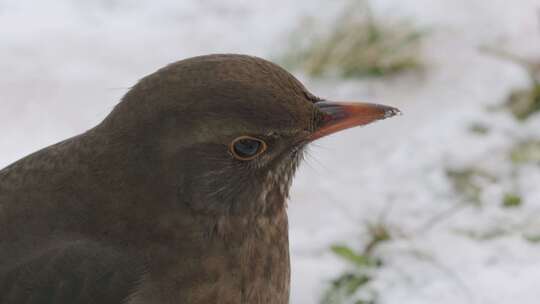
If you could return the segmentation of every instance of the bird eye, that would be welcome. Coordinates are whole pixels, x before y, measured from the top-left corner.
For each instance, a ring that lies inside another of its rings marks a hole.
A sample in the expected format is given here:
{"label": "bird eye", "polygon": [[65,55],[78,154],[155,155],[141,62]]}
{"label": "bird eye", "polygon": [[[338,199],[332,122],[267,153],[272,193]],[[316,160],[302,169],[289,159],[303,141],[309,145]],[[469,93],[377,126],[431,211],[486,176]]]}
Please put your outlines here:
{"label": "bird eye", "polygon": [[266,150],[267,146],[265,142],[259,139],[253,137],[247,136],[242,136],[237,138],[231,143],[230,147],[230,151],[234,157],[240,160],[249,160],[253,159],[257,156],[262,153]]}

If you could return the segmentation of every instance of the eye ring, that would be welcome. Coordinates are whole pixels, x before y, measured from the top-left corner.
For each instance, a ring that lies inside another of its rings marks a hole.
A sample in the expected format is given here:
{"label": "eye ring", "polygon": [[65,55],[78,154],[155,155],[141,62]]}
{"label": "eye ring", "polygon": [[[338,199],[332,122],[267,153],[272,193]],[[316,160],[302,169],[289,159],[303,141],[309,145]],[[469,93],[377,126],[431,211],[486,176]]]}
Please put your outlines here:
{"label": "eye ring", "polygon": [[252,160],[267,150],[267,144],[261,139],[250,136],[240,136],[232,141],[229,145],[229,151],[236,159],[244,161]]}

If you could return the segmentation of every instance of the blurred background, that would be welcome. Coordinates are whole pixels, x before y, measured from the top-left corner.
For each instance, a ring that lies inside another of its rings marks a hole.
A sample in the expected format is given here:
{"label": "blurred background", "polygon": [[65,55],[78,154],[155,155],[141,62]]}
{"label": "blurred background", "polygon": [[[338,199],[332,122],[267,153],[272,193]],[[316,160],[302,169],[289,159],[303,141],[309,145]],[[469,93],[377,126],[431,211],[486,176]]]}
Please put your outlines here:
{"label": "blurred background", "polygon": [[244,53],[264,57],[285,66],[318,96],[342,100],[362,100],[398,106],[405,115],[363,128],[346,131],[314,144],[294,183],[290,207],[293,304],[330,303],[440,303],[539,303],[540,297],[540,113],[540,37],[540,0],[335,0],[262,1],[244,0],[156,0],[36,1],[0,0],[0,168],[32,152],[99,124],[134,82],[164,65],[182,58],[209,53]]}

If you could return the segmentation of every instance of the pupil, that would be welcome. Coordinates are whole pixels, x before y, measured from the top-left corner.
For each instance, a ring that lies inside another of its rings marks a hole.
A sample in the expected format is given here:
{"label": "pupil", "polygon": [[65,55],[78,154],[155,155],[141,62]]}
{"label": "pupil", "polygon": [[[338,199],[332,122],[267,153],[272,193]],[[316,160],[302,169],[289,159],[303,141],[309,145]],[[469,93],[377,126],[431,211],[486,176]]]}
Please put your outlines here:
{"label": "pupil", "polygon": [[242,139],[235,143],[234,147],[237,154],[242,157],[250,157],[255,155],[259,150],[259,148],[261,144],[259,141],[248,139]]}

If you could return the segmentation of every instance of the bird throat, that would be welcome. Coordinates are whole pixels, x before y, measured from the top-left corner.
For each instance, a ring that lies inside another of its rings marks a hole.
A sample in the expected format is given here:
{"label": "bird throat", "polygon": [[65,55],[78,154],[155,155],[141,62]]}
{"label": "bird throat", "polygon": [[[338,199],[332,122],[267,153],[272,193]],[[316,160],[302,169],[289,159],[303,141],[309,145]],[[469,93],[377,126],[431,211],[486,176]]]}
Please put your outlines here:
{"label": "bird throat", "polygon": [[[258,201],[253,203],[263,207],[258,215],[245,222],[243,238],[240,242],[237,259],[242,283],[242,290],[240,303],[275,304],[285,304],[289,303],[290,279],[290,269],[288,223],[286,205],[293,177],[299,162],[300,154],[295,153],[292,158],[267,171],[262,188],[258,196]],[[239,236],[238,230],[234,235]],[[225,238],[232,235],[228,234]]]}
{"label": "bird throat", "polygon": [[[243,201],[240,196],[219,203],[222,208],[225,203],[238,204],[234,209],[205,209],[206,205],[202,205],[200,209],[192,209],[199,219],[192,222],[189,229],[199,230],[201,238],[187,239],[183,243],[189,242],[191,247],[197,247],[197,250],[184,251],[178,250],[178,255],[172,264],[164,267],[175,279],[170,282],[182,282],[174,286],[179,298],[186,303],[218,303],[287,304],[289,300],[290,278],[288,223],[286,203],[294,174],[302,155],[300,150],[281,159],[276,159],[276,163],[260,169],[256,188],[244,187],[242,195],[250,197],[250,201]],[[185,280],[184,277],[198,277],[197,289],[192,289],[193,280]],[[211,193],[220,193],[211,188]],[[191,269],[188,274],[184,269]],[[217,185],[210,182],[209,186]]]}
{"label": "bird throat", "polygon": [[258,203],[262,205],[267,209],[277,205],[283,208],[287,208],[287,201],[289,197],[289,191],[291,187],[293,179],[303,154],[303,150],[299,150],[294,152],[291,158],[286,161],[282,161],[274,168],[268,171],[264,180],[262,188],[258,198]]}

